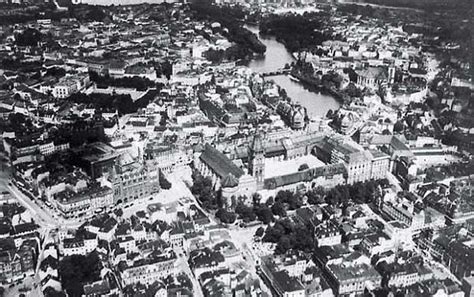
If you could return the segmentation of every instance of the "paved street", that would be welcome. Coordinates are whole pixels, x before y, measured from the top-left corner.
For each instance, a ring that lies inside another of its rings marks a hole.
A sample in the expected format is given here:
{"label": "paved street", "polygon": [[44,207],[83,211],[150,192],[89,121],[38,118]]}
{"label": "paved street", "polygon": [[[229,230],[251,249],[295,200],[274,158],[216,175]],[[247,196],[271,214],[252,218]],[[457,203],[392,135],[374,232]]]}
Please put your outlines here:
{"label": "paved street", "polygon": [[183,257],[178,257],[177,264],[177,271],[180,272],[184,272],[189,278],[192,282],[193,286],[193,292],[195,297],[203,297],[204,295],[201,287],[198,281],[194,276],[187,262],[186,256],[181,256]]}
{"label": "paved street", "polygon": [[13,185],[12,186],[8,186],[8,188],[15,198],[32,213],[36,223],[43,227],[55,228],[59,227],[76,228],[82,224],[80,221],[76,221],[66,220],[62,218],[55,214],[54,210],[48,210],[43,208],[34,201],[27,196],[21,192]]}
{"label": "paved street", "polygon": [[395,190],[398,192],[403,190],[398,179],[390,172],[387,172],[387,178],[391,185],[395,186]]}
{"label": "paved street", "polygon": [[45,211],[37,204],[28,197],[21,192],[14,186],[8,186],[9,190],[16,199],[26,208],[30,211],[32,215],[35,220],[35,222],[42,226],[47,227],[53,227],[57,225],[56,220],[52,217],[51,213],[48,213]]}

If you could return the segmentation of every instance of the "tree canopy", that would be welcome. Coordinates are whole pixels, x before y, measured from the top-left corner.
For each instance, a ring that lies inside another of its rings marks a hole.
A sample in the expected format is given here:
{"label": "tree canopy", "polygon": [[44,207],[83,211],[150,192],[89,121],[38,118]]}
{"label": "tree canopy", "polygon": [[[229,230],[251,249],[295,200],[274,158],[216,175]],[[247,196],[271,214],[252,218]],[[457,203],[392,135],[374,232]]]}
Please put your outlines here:
{"label": "tree canopy", "polygon": [[293,249],[307,252],[311,252],[314,247],[314,243],[313,236],[310,231],[310,229],[303,225],[292,222],[290,219],[286,218],[277,221],[273,227],[271,226],[267,227],[265,234],[262,241],[275,243],[277,244],[275,252],[278,254],[282,254],[291,249]]}
{"label": "tree canopy", "polygon": [[117,87],[129,88],[133,88],[139,91],[144,91],[149,88],[156,87],[156,83],[149,79],[137,76],[129,77],[117,78],[113,78],[109,76],[102,76],[93,71],[89,72],[90,81],[97,83],[98,88],[106,88],[110,86]]}
{"label": "tree canopy", "polygon": [[206,1],[196,1],[190,6],[198,19],[205,19],[220,23],[220,24],[228,30],[223,30],[219,28],[214,29],[219,31],[232,42],[236,43],[236,46],[230,47],[233,49],[226,52],[227,56],[235,59],[243,58],[254,53],[263,54],[266,50],[266,46],[260,41],[256,35],[241,25],[240,21],[246,16],[241,6],[220,6],[214,5]]}
{"label": "tree canopy", "polygon": [[86,256],[80,255],[73,255],[64,257],[59,264],[59,273],[62,285],[69,296],[82,296],[84,283],[96,281],[100,279],[100,272],[102,265],[97,252],[93,252]]}
{"label": "tree canopy", "polygon": [[15,40],[16,44],[20,46],[37,46],[40,41],[42,40],[43,36],[38,30],[31,28],[27,28],[22,32],[16,35]]}
{"label": "tree canopy", "polygon": [[166,190],[171,189],[172,185],[160,169],[159,176],[159,180],[160,188]]}
{"label": "tree canopy", "polygon": [[216,217],[220,219],[221,221],[222,222],[228,224],[234,223],[237,217],[237,216],[234,212],[230,212],[222,208],[216,212]]}
{"label": "tree canopy", "polygon": [[211,209],[215,209],[221,205],[219,197],[220,197],[220,193],[216,193],[213,188],[213,186],[211,178],[202,176],[199,172],[195,170],[192,175],[193,184],[191,188],[191,192],[197,197],[205,208]]}
{"label": "tree canopy", "polygon": [[261,34],[273,35],[280,41],[282,41],[290,52],[296,52],[305,49],[311,49],[316,47],[329,38],[329,36],[322,32],[324,21],[321,17],[313,13],[306,13],[304,17],[297,15],[288,14],[282,15],[271,15],[264,19],[260,24],[260,30]]}

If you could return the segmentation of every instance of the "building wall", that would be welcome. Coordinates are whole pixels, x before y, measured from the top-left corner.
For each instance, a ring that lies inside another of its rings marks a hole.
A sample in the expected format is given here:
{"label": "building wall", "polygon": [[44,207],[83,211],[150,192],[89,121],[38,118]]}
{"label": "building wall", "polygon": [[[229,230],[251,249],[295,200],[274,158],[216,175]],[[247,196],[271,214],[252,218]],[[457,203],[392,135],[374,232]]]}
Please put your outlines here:
{"label": "building wall", "polygon": [[159,191],[159,176],[158,172],[141,169],[142,170],[136,170],[117,175],[113,177],[113,185],[114,193],[113,198],[115,204],[122,202],[127,202],[132,201],[138,199],[146,198],[155,193]]}
{"label": "building wall", "polygon": [[371,177],[372,166],[372,162],[369,160],[362,160],[364,161],[356,162],[352,162],[347,164],[346,166],[348,174],[347,181],[348,184],[353,184],[357,182],[363,182],[368,181]]}
{"label": "building wall", "polygon": [[386,174],[389,169],[390,164],[390,160],[388,156],[387,157],[387,158],[380,159],[376,159],[372,160],[371,169],[371,179],[375,179],[374,180],[386,178]]}
{"label": "building wall", "polygon": [[73,202],[67,200],[63,201],[60,199],[55,199],[54,202],[57,208],[65,217],[84,216],[89,216],[93,215],[95,210],[102,208],[108,208],[113,206],[113,190],[109,188],[95,192],[85,193],[82,195],[74,198]]}
{"label": "building wall", "polygon": [[394,286],[395,287],[405,287],[410,286],[420,281],[420,277],[418,273],[414,272],[416,273],[400,273],[392,275],[389,280],[388,285],[390,287]]}

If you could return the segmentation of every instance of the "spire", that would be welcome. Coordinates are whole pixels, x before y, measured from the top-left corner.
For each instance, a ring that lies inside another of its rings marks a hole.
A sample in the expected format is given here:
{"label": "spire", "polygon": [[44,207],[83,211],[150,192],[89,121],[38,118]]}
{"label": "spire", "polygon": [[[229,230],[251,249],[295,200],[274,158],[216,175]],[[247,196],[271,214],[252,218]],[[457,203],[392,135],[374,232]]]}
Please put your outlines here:
{"label": "spire", "polygon": [[264,148],[262,138],[259,132],[256,133],[254,137],[250,148],[253,152],[257,153],[258,152],[264,152]]}

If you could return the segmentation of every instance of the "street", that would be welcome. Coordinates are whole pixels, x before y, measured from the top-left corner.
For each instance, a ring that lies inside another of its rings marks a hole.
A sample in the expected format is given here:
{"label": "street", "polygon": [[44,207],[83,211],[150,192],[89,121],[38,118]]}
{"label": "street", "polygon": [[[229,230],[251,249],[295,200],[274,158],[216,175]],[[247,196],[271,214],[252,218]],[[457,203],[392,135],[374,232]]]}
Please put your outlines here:
{"label": "street", "polygon": [[77,221],[66,220],[62,218],[55,214],[54,210],[48,210],[44,209],[34,201],[20,191],[13,185],[8,185],[7,188],[12,194],[25,208],[29,210],[34,218],[36,223],[43,227],[52,228],[76,228],[80,226],[83,222]]}
{"label": "street", "polygon": [[204,295],[201,287],[198,281],[194,275],[193,274],[187,262],[186,256],[178,256],[178,259],[176,264],[177,270],[178,272],[182,272],[186,274],[188,276],[192,283],[194,296],[199,297],[203,297]]}

